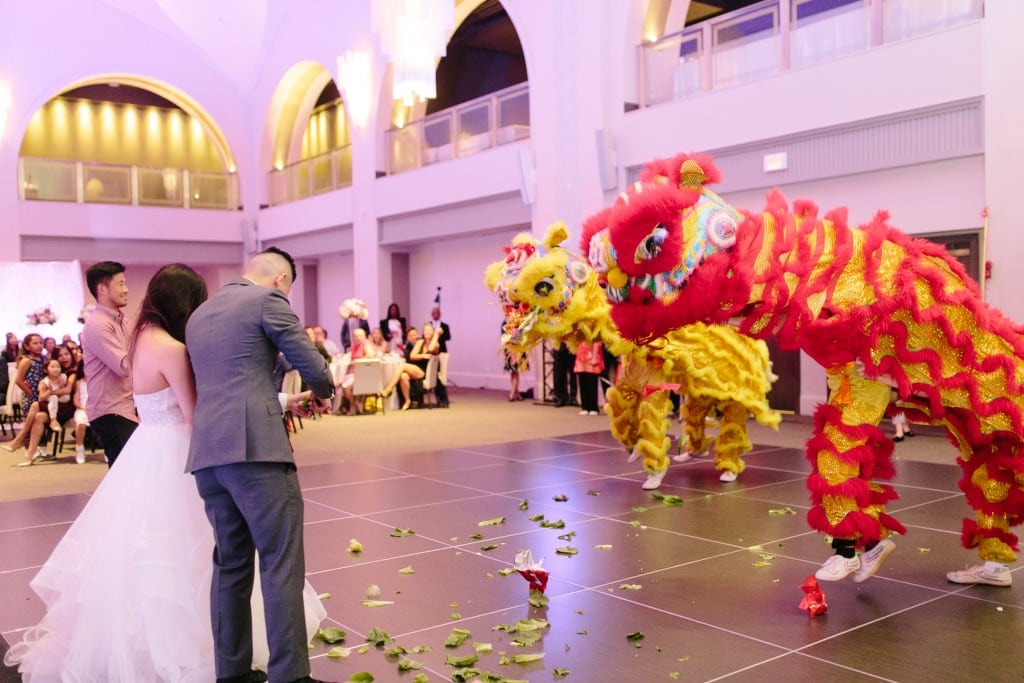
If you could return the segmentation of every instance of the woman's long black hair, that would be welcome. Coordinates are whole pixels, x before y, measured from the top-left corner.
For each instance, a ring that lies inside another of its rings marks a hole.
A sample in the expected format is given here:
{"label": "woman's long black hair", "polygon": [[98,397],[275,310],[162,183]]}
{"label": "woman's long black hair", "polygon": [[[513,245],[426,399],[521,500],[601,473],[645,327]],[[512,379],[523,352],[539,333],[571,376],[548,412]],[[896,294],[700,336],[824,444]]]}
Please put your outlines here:
{"label": "woman's long black hair", "polygon": [[155,325],[165,330],[175,339],[185,343],[185,327],[189,318],[196,308],[207,299],[207,290],[205,281],[193,268],[181,263],[171,263],[160,268],[150,281],[144,298],[141,304],[131,344],[133,349],[139,333],[147,327]]}

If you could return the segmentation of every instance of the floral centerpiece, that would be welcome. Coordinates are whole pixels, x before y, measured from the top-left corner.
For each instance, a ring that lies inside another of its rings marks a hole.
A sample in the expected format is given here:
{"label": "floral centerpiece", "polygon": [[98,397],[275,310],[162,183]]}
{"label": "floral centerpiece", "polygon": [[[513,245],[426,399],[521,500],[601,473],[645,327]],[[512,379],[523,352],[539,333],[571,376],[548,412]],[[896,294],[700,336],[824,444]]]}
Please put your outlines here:
{"label": "floral centerpiece", "polygon": [[52,325],[59,319],[48,304],[47,306],[39,308],[27,314],[28,324],[34,326],[46,324]]}

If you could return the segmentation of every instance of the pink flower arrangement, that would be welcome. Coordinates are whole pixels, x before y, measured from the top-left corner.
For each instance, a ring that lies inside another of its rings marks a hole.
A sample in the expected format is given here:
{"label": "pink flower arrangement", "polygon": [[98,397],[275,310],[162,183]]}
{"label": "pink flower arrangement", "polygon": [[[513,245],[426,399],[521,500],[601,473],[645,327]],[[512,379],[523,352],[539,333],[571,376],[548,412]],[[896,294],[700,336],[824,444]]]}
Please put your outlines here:
{"label": "pink flower arrangement", "polygon": [[58,317],[52,310],[49,305],[47,305],[27,314],[28,324],[34,326],[46,324],[51,325],[57,321]]}

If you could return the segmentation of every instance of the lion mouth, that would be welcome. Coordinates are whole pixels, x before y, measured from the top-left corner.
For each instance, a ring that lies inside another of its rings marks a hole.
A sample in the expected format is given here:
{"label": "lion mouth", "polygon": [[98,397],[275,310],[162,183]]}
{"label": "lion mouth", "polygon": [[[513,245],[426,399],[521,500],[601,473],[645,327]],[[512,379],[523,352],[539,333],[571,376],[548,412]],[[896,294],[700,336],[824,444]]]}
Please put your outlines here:
{"label": "lion mouth", "polygon": [[501,337],[502,345],[523,346],[526,337],[533,328],[537,321],[539,313],[535,307],[524,314],[518,311],[511,311],[506,314],[505,332]]}

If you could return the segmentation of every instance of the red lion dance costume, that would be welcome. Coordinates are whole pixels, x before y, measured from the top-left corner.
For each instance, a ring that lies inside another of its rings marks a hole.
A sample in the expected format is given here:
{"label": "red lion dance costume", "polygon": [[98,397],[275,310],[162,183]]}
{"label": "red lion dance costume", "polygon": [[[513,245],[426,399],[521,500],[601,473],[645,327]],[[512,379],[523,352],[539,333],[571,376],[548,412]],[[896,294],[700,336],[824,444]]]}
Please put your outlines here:
{"label": "red lion dance costume", "polygon": [[[752,337],[776,336],[781,349],[804,351],[827,369],[831,391],[828,403],[818,407],[806,454],[814,467],[808,482],[813,506],[807,517],[811,527],[848,543],[848,567],[825,579],[836,580],[858,570],[857,581],[870,577],[894,547],[887,535],[906,531],[884,508],[898,494],[882,481],[893,478],[892,444],[878,427],[894,389],[911,420],[943,425],[960,453],[961,487],[977,518],[963,521],[962,543],[977,550],[985,565],[947,575],[952,582],[1010,585],[1010,571],[999,563],[1015,562],[1019,539],[1010,531],[1024,516],[1024,459],[1022,455],[1024,392],[1024,331],[982,300],[976,285],[942,248],[892,229],[884,212],[856,230],[847,226],[845,208],[819,216],[816,205],[800,200],[790,209],[780,191],[770,191],[763,214],[739,213],[703,186],[720,178],[709,157],[684,155],[651,163],[639,180],[611,207],[587,222],[581,240],[603,281],[616,325],[624,337],[642,341],[694,322],[730,322]],[[861,568],[853,548],[871,549],[880,546]]]}

